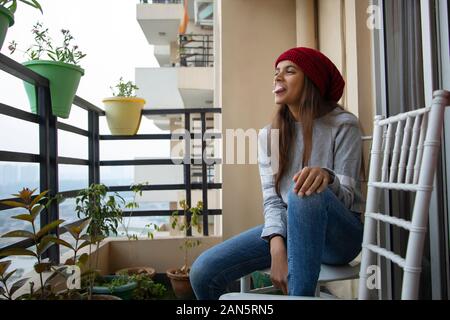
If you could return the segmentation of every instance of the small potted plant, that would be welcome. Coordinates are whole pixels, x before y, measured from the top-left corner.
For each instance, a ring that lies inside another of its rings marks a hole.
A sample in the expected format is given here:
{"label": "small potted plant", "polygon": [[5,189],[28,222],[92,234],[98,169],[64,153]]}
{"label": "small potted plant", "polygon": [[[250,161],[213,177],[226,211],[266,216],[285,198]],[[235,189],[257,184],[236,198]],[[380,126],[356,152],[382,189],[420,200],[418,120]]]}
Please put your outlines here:
{"label": "small potted plant", "polygon": [[[137,201],[137,197],[142,195],[143,191],[143,187],[148,185],[148,181],[144,183],[142,183],[131,185],[130,188],[133,193],[133,201],[129,202],[124,208],[130,209],[130,214],[125,218],[129,218],[127,223],[123,222],[124,235],[126,236],[129,241],[129,247],[128,251],[130,261],[137,261],[137,254],[136,249],[131,248],[132,241],[138,241],[140,235],[144,234],[144,230],[139,233],[130,233],[130,224],[132,216],[134,209],[139,208],[139,204]],[[148,279],[153,279],[156,274],[155,268],[148,266],[138,266],[134,265],[127,268],[123,268],[116,271],[116,275],[122,274],[126,274],[130,276],[139,275],[144,275],[150,278]],[[153,239],[154,237],[154,231],[159,231],[159,226],[153,223],[145,224],[145,232],[147,237]]]}
{"label": "small potted plant", "polygon": [[[179,218],[178,211],[173,211],[172,216],[173,220],[171,226],[174,229],[178,229],[184,233],[184,239],[183,243],[180,247],[184,252],[184,265],[180,268],[174,268],[167,270],[166,274],[170,280],[175,296],[180,299],[192,299],[194,295],[190,282],[189,275],[190,269],[189,265],[188,252],[191,249],[200,245],[200,240],[196,239],[190,239],[186,233],[189,228],[195,227],[200,228],[199,217],[202,214],[203,204],[200,200],[196,207],[190,208],[187,205],[185,200],[181,200],[180,205],[184,213],[182,223],[179,223]],[[191,218],[188,223],[187,214],[189,211],[191,214]]]}
{"label": "small potted plant", "polygon": [[103,99],[108,126],[113,136],[114,135],[135,135],[139,129],[141,121],[141,113],[146,102],[143,98],[136,97],[135,91],[139,89],[132,81],[124,82],[123,78],[121,77],[118,84],[114,87],[119,91],[117,93],[112,86],[111,88],[113,92],[113,97]]}
{"label": "small potted plant", "polygon": [[[105,238],[112,234],[117,235],[117,229],[122,220],[123,213],[122,206],[125,206],[125,200],[116,192],[112,195],[108,195],[108,188],[102,184],[93,184],[88,188],[80,191],[76,199],[76,206],[75,210],[79,218],[91,219],[87,229],[87,233],[90,244],[96,245],[95,267],[95,271],[87,281],[89,289],[89,295],[92,299],[92,294],[108,295],[109,294],[125,299],[130,299],[132,292],[136,287],[136,282],[127,276],[112,275],[100,276],[97,271],[99,255],[98,253],[100,244]],[[91,245],[89,247],[89,256],[92,257],[92,250]],[[92,269],[92,259],[89,259],[89,269]]]}
{"label": "small potted plant", "polygon": [[[16,11],[17,7],[17,0],[0,0],[0,48],[1,50],[8,28],[14,24],[14,15]],[[18,0],[21,2],[40,10],[42,14],[42,9],[38,1],[34,0]]]}
{"label": "small potted plant", "polygon": [[[53,115],[63,118],[69,118],[71,107],[81,78],[84,74],[84,70],[79,65],[79,61],[87,55],[78,50],[78,45],[71,45],[72,40],[74,39],[69,30],[62,29],[61,32],[64,39],[62,45],[55,47],[51,39],[48,34],[48,29],[44,28],[43,24],[38,22],[33,26],[32,33],[34,36],[35,43],[28,48],[24,53],[30,60],[22,64],[49,80],[52,108]],[[30,103],[32,112],[37,113],[37,108],[36,91],[34,85],[24,82],[25,87]],[[8,47],[12,55],[17,49],[17,43],[13,40]]]}

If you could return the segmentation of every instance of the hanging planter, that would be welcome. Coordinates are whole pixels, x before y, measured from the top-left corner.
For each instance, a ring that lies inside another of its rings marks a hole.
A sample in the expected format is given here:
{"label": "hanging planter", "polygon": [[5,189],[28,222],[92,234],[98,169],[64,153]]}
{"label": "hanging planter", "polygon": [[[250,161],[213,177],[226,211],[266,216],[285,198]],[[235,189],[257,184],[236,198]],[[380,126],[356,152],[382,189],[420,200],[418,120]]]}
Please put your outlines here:
{"label": "hanging planter", "polygon": [[114,97],[102,99],[105,107],[105,112],[108,126],[112,135],[135,135],[139,129],[142,117],[142,111],[146,102],[144,99],[134,96],[133,92],[139,88],[130,81],[125,83],[121,77],[118,85],[114,86],[119,89],[118,95],[113,91]]}
{"label": "hanging planter", "polygon": [[0,51],[1,49],[4,41],[6,37],[6,35],[8,28],[12,26],[14,23],[14,16],[12,12],[6,8],[4,6],[0,5]]}
{"label": "hanging planter", "polygon": [[[72,104],[81,78],[84,74],[84,70],[78,66],[61,62],[41,60],[35,60],[23,63],[25,66],[49,80],[52,109],[53,115],[58,117],[65,118],[69,117]],[[34,85],[24,82],[25,89],[30,103],[32,113],[37,113],[37,102],[36,91]]]}
{"label": "hanging planter", "polygon": [[18,1],[35,8],[40,10],[42,14],[42,9],[38,1],[34,0],[0,0],[0,51],[6,37],[7,31],[9,27],[13,26],[14,22],[14,15],[16,11],[17,7],[17,3]]}
{"label": "hanging planter", "polygon": [[[80,51],[77,45],[69,46],[73,38],[69,30],[61,29],[64,39],[62,45],[55,48],[48,34],[48,29],[44,28],[43,23],[36,23],[33,27],[32,31],[35,41],[24,53],[29,57],[29,61],[23,63],[23,65],[49,80],[51,102],[53,115],[58,117],[65,118],[69,117],[72,104],[81,78],[84,74],[84,70],[78,65],[79,60],[87,56]],[[25,89],[29,100],[32,113],[38,113],[36,90],[34,85],[24,82]],[[12,54],[17,50],[17,43],[13,40],[8,48]],[[48,59],[40,59],[43,54],[47,55]]]}
{"label": "hanging planter", "polygon": [[134,97],[111,97],[103,100],[108,126],[112,135],[135,135],[139,130],[141,119],[141,113],[145,103],[145,99]]}

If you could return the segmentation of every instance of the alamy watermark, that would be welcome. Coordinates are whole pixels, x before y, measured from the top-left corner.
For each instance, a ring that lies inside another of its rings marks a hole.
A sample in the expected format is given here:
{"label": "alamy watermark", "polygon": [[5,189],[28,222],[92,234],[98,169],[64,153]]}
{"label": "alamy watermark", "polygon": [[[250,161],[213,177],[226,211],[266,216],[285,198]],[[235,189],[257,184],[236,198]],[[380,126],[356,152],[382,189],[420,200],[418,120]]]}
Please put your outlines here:
{"label": "alamy watermark", "polygon": [[369,30],[381,30],[382,28],[382,20],[381,22],[382,14],[381,7],[377,5],[372,5],[368,6],[367,11],[366,11],[369,16],[366,23]]}
{"label": "alamy watermark", "polygon": [[[186,152],[186,145],[192,150],[193,144],[190,131],[183,129],[173,131],[171,139],[176,141],[181,139],[185,143],[179,143],[174,145],[171,150],[171,160],[176,165],[188,164],[193,160],[193,164],[202,164],[202,160],[208,165],[212,165],[221,163],[226,165],[235,164],[243,165],[248,164],[253,165],[258,163],[267,175],[273,175],[278,172],[279,162],[279,129],[257,131],[256,129],[227,129],[225,132],[225,148],[223,148],[223,142],[219,144],[219,153],[218,157],[213,157],[210,149],[210,153],[206,147],[199,158],[195,153],[193,158],[190,152]],[[194,134],[194,140],[200,139],[204,142],[218,136],[213,132],[208,129],[203,136],[200,134]],[[225,151],[225,156],[221,158],[223,151]]]}

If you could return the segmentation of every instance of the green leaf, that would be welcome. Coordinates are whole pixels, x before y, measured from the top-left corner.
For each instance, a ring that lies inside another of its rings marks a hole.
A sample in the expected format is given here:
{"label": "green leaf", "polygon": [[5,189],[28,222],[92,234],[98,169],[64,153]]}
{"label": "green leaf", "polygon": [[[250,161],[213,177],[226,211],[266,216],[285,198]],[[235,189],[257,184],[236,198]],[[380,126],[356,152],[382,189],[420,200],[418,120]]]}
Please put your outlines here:
{"label": "green leaf", "polygon": [[6,296],[6,292],[3,286],[0,286],[0,295],[5,296],[3,297],[8,298],[8,296]]}
{"label": "green leaf", "polygon": [[24,230],[17,230],[6,233],[0,237],[4,238],[25,238],[34,239],[34,234],[28,231]]}
{"label": "green leaf", "polygon": [[17,3],[18,2],[14,1],[13,2],[9,8],[8,9],[14,14],[16,11],[17,7]]}
{"label": "green leaf", "polygon": [[11,260],[7,260],[5,261],[0,261],[0,276],[4,276],[3,275],[7,269],[8,269],[11,264]]}
{"label": "green leaf", "polygon": [[7,200],[9,201],[4,201],[0,202],[1,204],[12,207],[16,208],[18,207],[27,208],[27,205],[23,203],[15,201]]}
{"label": "green leaf", "polygon": [[61,219],[58,219],[46,225],[42,228],[39,231],[36,235],[37,239],[39,239],[50,231],[57,227],[62,223],[65,221]]}
{"label": "green leaf", "polygon": [[53,242],[53,243],[61,245],[68,248],[72,250],[74,250],[73,246],[64,240],[63,240],[59,238],[54,238],[56,239],[52,239],[51,242]]}
{"label": "green leaf", "polygon": [[10,294],[11,296],[18,290],[25,285],[29,278],[24,278],[16,282],[11,286],[10,290]]}
{"label": "green leaf", "polygon": [[83,242],[80,246],[79,245],[77,249],[79,250],[85,247],[90,245],[91,243],[90,241],[87,241]]}
{"label": "green leaf", "polygon": [[53,244],[52,242],[48,241],[43,241],[41,240],[36,251],[39,256],[41,255],[50,248]]}
{"label": "green leaf", "polygon": [[48,190],[44,191],[34,198],[30,205],[32,207],[34,207],[48,192]]}
{"label": "green leaf", "polygon": [[38,247],[37,251],[38,255],[42,255],[48,248],[52,246],[52,244],[59,244],[69,248],[72,250],[74,250],[72,246],[67,242],[63,240],[58,238],[54,235],[50,235],[43,236],[42,238],[38,246]]}
{"label": "green leaf", "polygon": [[38,263],[34,265],[34,268],[37,273],[41,273],[45,271],[49,271],[51,266],[51,263],[46,262],[44,263]]}
{"label": "green leaf", "polygon": [[27,1],[29,0],[20,0],[20,1],[29,5],[35,8],[40,10],[41,12],[42,14],[43,12],[41,5],[35,0]]}
{"label": "green leaf", "polygon": [[80,234],[89,224],[91,220],[92,219],[88,218],[80,221],[75,221],[77,222],[72,223],[62,226],[62,228],[66,229],[73,237],[75,239],[79,239]]}
{"label": "green leaf", "polygon": [[10,249],[1,250],[0,253],[0,257],[13,256],[30,256],[37,257],[37,255],[33,252],[31,250],[20,248],[12,248]]}
{"label": "green leaf", "polygon": [[5,275],[3,280],[5,281],[3,282],[7,282],[10,277],[15,273],[17,272],[17,269],[14,270],[10,272]]}
{"label": "green leaf", "polygon": [[78,263],[77,264],[82,266],[86,265],[87,261],[88,263],[89,255],[87,253],[83,253],[78,259]]}
{"label": "green leaf", "polygon": [[13,216],[10,218],[23,221],[31,222],[30,223],[34,221],[35,219],[32,215],[28,214],[21,214],[19,215]]}
{"label": "green leaf", "polygon": [[33,221],[37,216],[45,207],[44,205],[37,205],[39,206],[34,206],[31,211],[31,214],[33,218]]}

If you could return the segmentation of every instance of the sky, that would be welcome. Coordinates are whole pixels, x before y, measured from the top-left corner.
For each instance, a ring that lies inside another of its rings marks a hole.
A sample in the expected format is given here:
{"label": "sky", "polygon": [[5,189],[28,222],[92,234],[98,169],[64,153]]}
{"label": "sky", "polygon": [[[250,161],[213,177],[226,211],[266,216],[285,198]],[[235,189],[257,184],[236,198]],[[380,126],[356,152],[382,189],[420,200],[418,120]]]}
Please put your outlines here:
{"label": "sky", "polygon": [[[80,61],[80,66],[86,70],[78,88],[77,95],[103,109],[102,99],[112,95],[110,87],[115,85],[121,76],[126,80],[135,80],[135,68],[150,67],[160,67],[153,54],[153,46],[148,43],[136,19],[136,5],[139,0],[39,0],[44,12],[43,16],[40,11],[19,2],[15,17],[15,23],[8,31],[1,53],[19,62],[23,62],[27,60],[22,52],[17,52],[11,56],[7,45],[13,40],[18,43],[18,50],[25,51],[33,41],[31,30],[33,25],[38,21],[43,23],[49,29],[49,33],[55,44],[62,42],[61,29],[69,29],[74,39],[73,43],[87,56]],[[37,126],[0,115],[0,150],[37,153],[38,149]],[[101,143],[101,158],[106,159],[132,159],[136,157],[169,157],[169,143],[165,141],[150,141],[146,143],[139,141],[116,141]],[[22,82],[0,70],[0,102],[29,112],[28,101],[24,91]],[[60,134],[60,155],[78,158],[87,158],[87,140],[65,132]],[[73,106],[69,120],[58,119],[87,130],[87,117],[85,112]],[[151,120],[143,118],[141,125],[140,133],[161,133]],[[101,133],[109,134],[104,117],[101,117]]]}

